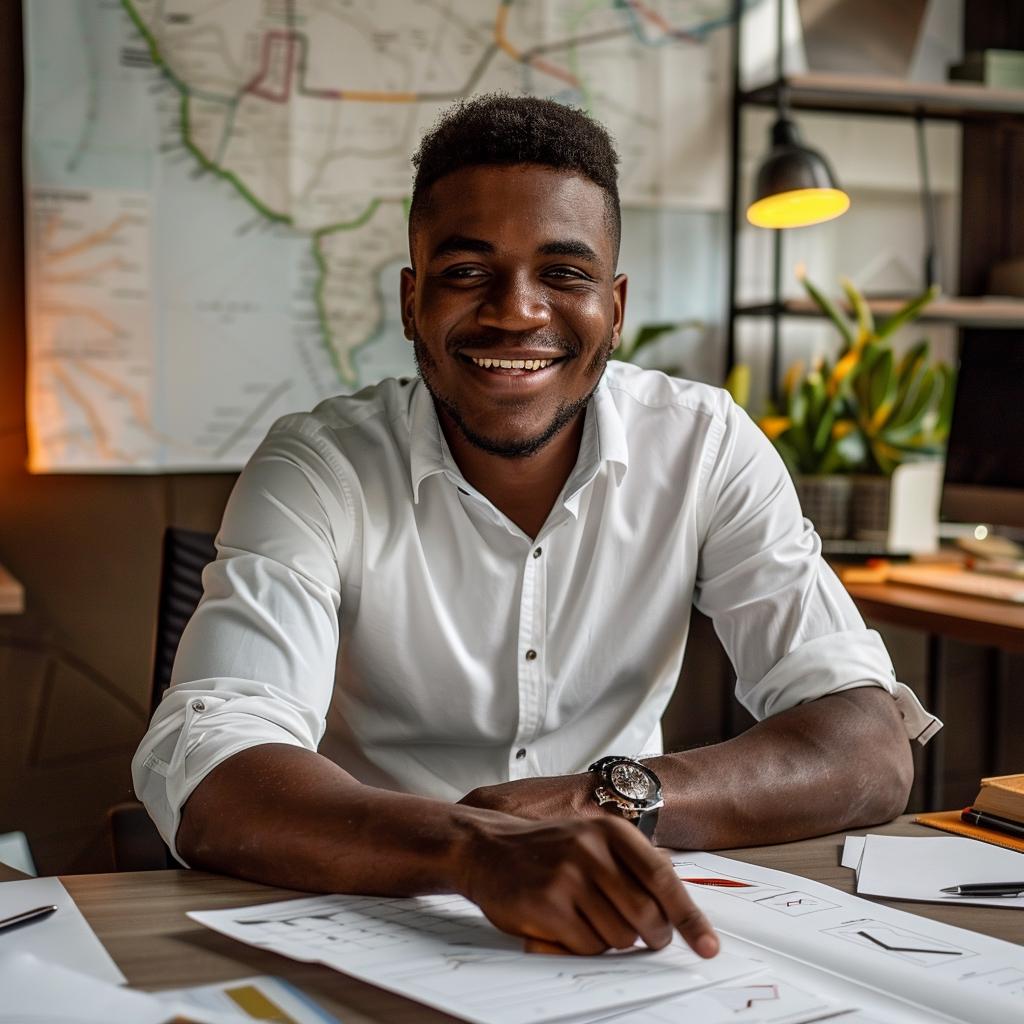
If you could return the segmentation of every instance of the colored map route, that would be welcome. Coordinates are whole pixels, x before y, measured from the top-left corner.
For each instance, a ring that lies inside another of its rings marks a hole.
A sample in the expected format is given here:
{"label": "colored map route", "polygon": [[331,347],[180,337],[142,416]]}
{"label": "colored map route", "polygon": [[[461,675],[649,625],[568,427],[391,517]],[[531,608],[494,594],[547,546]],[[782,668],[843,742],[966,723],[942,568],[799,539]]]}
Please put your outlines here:
{"label": "colored map route", "polygon": [[540,95],[586,109],[610,127],[622,155],[620,189],[624,204],[650,211],[721,208],[726,92],[725,61],[729,0],[224,0],[77,0],[71,4],[26,0],[30,223],[30,465],[35,471],[229,468],[242,464],[274,417],[413,368],[397,322],[394,274],[406,257],[410,159],[424,131],[450,102],[487,92]]}

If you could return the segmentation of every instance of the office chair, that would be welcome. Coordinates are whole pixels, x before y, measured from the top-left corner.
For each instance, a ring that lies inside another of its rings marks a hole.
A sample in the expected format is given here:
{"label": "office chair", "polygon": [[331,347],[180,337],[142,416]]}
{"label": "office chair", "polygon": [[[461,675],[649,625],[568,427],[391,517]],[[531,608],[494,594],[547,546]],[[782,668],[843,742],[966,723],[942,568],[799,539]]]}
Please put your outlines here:
{"label": "office chair", "polygon": [[[183,632],[203,594],[202,571],[216,556],[213,534],[174,527],[165,530],[150,708],[152,716],[169,686],[175,656]],[[178,867],[142,803],[128,802],[112,807],[108,813],[115,869],[119,871],[155,870]]]}

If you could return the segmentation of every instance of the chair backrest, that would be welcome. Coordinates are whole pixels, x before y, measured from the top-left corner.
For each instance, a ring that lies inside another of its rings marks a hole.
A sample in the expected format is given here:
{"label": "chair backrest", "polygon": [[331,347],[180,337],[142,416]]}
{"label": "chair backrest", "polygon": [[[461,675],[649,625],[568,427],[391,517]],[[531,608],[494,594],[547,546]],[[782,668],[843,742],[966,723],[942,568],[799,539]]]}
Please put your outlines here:
{"label": "chair backrest", "polygon": [[169,685],[176,652],[184,629],[203,596],[202,573],[205,566],[216,559],[215,534],[174,527],[168,527],[164,536],[162,569],[157,624],[154,669],[151,698],[151,715],[155,710]]}

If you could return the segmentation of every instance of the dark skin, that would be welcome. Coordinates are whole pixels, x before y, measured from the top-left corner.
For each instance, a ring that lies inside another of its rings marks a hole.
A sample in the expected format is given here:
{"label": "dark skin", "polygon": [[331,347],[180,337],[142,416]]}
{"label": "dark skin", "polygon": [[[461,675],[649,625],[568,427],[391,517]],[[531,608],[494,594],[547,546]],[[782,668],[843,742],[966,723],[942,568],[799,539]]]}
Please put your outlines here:
{"label": "dark skin", "polygon": [[[300,890],[398,895],[456,891],[475,901],[498,927],[524,938],[527,950],[590,953],[632,945],[638,938],[659,949],[678,931],[703,957],[716,954],[719,940],[674,873],[666,856],[626,822],[594,803],[592,774],[525,780],[474,790],[457,805],[368,787],[319,754],[290,746],[265,744],[233,755],[203,779],[183,808],[176,845],[189,864]],[[463,168],[436,183],[411,232],[412,267],[402,273],[402,314],[452,454],[467,479],[530,538],[539,533],[576,461],[586,401],[621,333],[627,279],[617,274],[602,190],[577,174],[524,166]],[[647,760],[663,781],[666,801],[654,840],[661,846],[708,849],[781,842],[886,821],[904,809],[914,774],[909,746],[893,698],[878,688],[858,688],[781,712],[729,742]]]}

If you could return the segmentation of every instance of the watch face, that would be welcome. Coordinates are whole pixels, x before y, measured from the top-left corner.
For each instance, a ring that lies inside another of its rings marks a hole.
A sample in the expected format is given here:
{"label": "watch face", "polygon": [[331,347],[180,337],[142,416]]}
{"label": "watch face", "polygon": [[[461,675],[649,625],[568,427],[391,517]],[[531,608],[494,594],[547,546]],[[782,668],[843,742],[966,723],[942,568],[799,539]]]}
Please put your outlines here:
{"label": "watch face", "polygon": [[625,763],[613,766],[609,774],[611,783],[620,794],[628,799],[641,802],[654,798],[655,785],[650,776],[640,767],[633,764]]}

